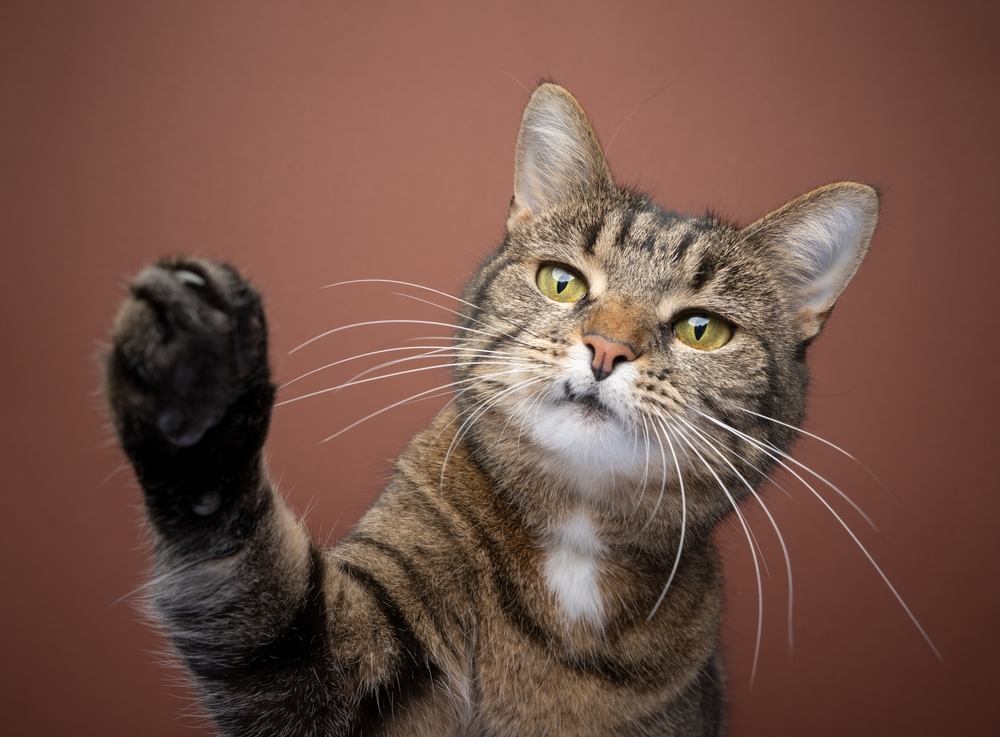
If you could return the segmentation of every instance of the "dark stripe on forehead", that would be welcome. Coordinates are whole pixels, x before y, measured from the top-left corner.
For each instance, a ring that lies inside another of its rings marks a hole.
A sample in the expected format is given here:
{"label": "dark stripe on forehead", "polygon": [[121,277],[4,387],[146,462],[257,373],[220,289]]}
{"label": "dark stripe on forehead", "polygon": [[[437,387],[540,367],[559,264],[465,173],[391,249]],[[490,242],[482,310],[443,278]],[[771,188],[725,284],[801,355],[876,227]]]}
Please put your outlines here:
{"label": "dark stripe on forehead", "polygon": [[706,253],[702,256],[696,272],[691,283],[692,288],[697,291],[703,288],[716,274],[719,268],[719,264],[714,254]]}
{"label": "dark stripe on forehead", "polygon": [[698,234],[695,230],[691,229],[684,234],[671,255],[671,260],[675,263],[680,262],[683,258],[691,245],[695,242]]}
{"label": "dark stripe on forehead", "polygon": [[605,215],[602,213],[591,227],[584,229],[584,250],[589,253],[593,253],[596,245],[597,240],[603,228]]}
{"label": "dark stripe on forehead", "polygon": [[655,248],[657,239],[658,231],[654,228],[647,234],[639,246],[641,250],[652,252]]}
{"label": "dark stripe on forehead", "polygon": [[621,247],[626,241],[633,225],[636,213],[634,209],[630,208],[626,210],[622,219],[621,227],[614,243],[615,247]]}

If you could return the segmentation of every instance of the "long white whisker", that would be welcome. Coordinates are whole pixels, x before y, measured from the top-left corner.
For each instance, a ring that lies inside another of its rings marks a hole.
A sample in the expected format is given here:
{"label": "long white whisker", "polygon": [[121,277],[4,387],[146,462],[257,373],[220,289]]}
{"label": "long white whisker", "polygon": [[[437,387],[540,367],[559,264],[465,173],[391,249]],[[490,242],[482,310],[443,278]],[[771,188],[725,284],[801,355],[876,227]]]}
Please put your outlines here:
{"label": "long white whisker", "polygon": [[[427,305],[439,308],[480,325],[489,329],[494,327],[479,319],[450,308],[446,307],[435,302],[402,292],[393,292],[394,295],[417,301]],[[500,315],[494,315],[505,322],[527,333],[536,337],[540,337],[525,327],[514,323],[510,320]],[[517,337],[508,333],[500,332],[500,335],[507,337],[517,342],[521,342]]]}
{"label": "long white whisker", "polygon": [[446,452],[442,465],[440,477],[440,484],[443,489],[446,468],[451,454],[454,448],[464,435],[464,431],[467,426],[471,428],[471,424],[504,396],[518,389],[545,380],[539,377],[532,377],[515,384],[489,397],[478,404],[472,413],[461,425],[452,440]]}
{"label": "long white whisker", "polygon": [[479,310],[479,307],[473,303],[448,293],[425,285],[404,281],[392,279],[374,278],[366,278],[364,279],[358,279],[341,281],[325,285],[321,288],[325,289],[352,284],[369,283],[383,283],[400,285],[415,288],[422,289],[454,300]]}
{"label": "long white whisker", "polygon": [[489,365],[491,362],[478,359],[490,358],[503,359],[513,365],[527,365],[531,363],[538,365],[545,365],[542,361],[529,357],[524,357],[504,352],[487,352],[467,353],[474,349],[454,348],[447,346],[439,347],[434,347],[429,351],[418,355],[387,361],[368,368],[350,377],[346,382],[352,382],[386,367],[412,361],[424,360],[431,358],[448,358],[467,359],[466,363],[473,365]]}
{"label": "long white whisker", "polygon": [[[668,429],[661,418],[650,418],[656,420],[663,430],[669,446],[679,481],[682,513],[681,520],[681,529],[675,558],[667,581],[647,618],[647,622],[653,617],[665,598],[679,567],[685,539],[687,514],[686,494],[682,474],[676,452],[672,443]],[[666,475],[665,459],[662,474]],[[660,445],[662,452],[662,441]]]}
{"label": "long white whisker", "polygon": [[[274,407],[279,407],[312,397],[340,390],[349,387],[404,375],[426,371],[468,365],[461,362],[452,362],[454,363],[438,364],[410,369],[344,383],[305,394],[275,403]],[[484,361],[477,362],[477,366],[490,365],[500,365],[504,366],[517,365],[517,361]],[[533,365],[526,362],[522,365],[528,366]]]}
{"label": "long white whisker", "polygon": [[[797,478],[806,486],[848,534],[852,540],[881,578],[930,648],[938,658],[942,659],[941,654],[929,636],[926,631],[888,577],[850,527],[841,516],[817,490],[796,474]],[[743,438],[753,444],[760,446],[760,442],[746,434],[709,415],[699,412],[712,422]],[[792,470],[785,465],[786,470]]]}
{"label": "long white whisker", "polygon": [[417,324],[437,326],[487,336],[491,338],[504,337],[498,334],[442,322],[414,319],[386,319],[358,322],[340,326],[326,331],[300,344],[289,351],[290,355],[321,339],[342,331],[359,327],[378,325],[401,324]]}
{"label": "long white whisker", "polygon": [[801,481],[801,477],[793,472],[786,464],[782,463],[775,455],[780,456],[808,473],[826,485],[855,510],[873,530],[878,530],[877,526],[868,514],[840,488],[828,479],[783,451],[773,444],[767,441],[757,439],[718,420],[713,416],[692,407],[693,411],[737,433],[762,450],[773,459],[796,476]]}
{"label": "long white whisker", "polygon": [[514,410],[510,412],[508,417],[499,435],[494,447],[498,447],[515,415],[521,416],[523,424],[523,410],[524,406],[534,400],[537,392],[532,392],[518,403]]}
{"label": "long white whisker", "polygon": [[[425,335],[401,339],[400,342],[405,343],[419,341],[442,341],[473,347],[491,343],[488,340],[477,335],[469,336],[445,336]],[[545,354],[551,354],[551,348],[547,346],[542,346],[536,345],[528,341],[518,341],[518,345],[527,349]]]}
{"label": "long white whisker", "polygon": [[[440,429],[435,436],[435,441],[440,438],[443,433],[454,424],[491,400],[496,395],[491,395],[475,403],[470,407],[465,408],[459,412]],[[474,388],[476,384],[471,385],[455,396],[456,399],[470,389]],[[524,372],[524,369],[519,369],[516,371]],[[516,382],[519,384],[522,382]]]}
{"label": "long white whisker", "polygon": [[552,389],[552,384],[543,384],[537,392],[534,400],[533,405],[529,405],[529,409],[525,412],[520,421],[516,445],[516,453],[519,460],[521,457],[521,439],[524,429],[524,424],[528,414],[534,410],[532,421],[537,423],[537,414],[538,408],[546,395],[551,393]]}
{"label": "long white whisker", "polygon": [[501,376],[521,372],[521,367],[512,370],[493,373],[464,379],[430,388],[393,403],[367,415],[325,438],[321,442],[325,443],[337,437],[359,425],[394,408],[443,389],[477,381],[484,381]]}
{"label": "long white whisker", "polygon": [[778,539],[784,558],[788,591],[788,604],[787,619],[789,646],[791,650],[794,646],[793,613],[793,575],[789,552],[784,538],[775,519],[761,497],[743,475],[729,459],[725,457],[716,445],[712,443],[707,434],[683,418],[679,417],[677,419],[703,438],[706,443],[732,470],[748,490],[763,510]]}
{"label": "long white whisker", "polygon": [[757,626],[753,660],[750,681],[753,685],[758,664],[762,636],[763,620],[763,587],[760,566],[755,545],[748,525],[736,502],[714,469],[701,454],[688,438],[675,424],[673,428],[678,432],[678,438],[684,441],[698,457],[714,478],[732,506],[745,535],[751,551],[757,586]]}
{"label": "long white whisker", "polygon": [[808,431],[804,429],[763,414],[741,407],[737,407],[737,409],[754,416],[785,427],[816,440],[828,446],[856,463],[860,466],[871,476],[881,484],[881,481],[874,471],[850,452],[823,437]]}
{"label": "long white whisker", "polygon": [[[759,558],[761,567],[765,577],[770,581],[772,577],[763,549],[760,544],[752,527],[748,527],[751,541],[757,551]],[[679,435],[689,436],[683,428],[675,424],[671,424],[674,433],[674,437],[679,439]],[[687,452],[681,445],[682,451]]]}
{"label": "long white whisker", "polygon": [[473,354],[484,354],[508,355],[514,358],[514,354],[501,351],[491,351],[466,347],[455,346],[419,345],[417,346],[400,346],[371,351],[338,360],[311,370],[280,385],[279,390],[283,389],[314,374],[341,364],[380,354],[388,353],[420,350],[439,351],[450,350],[466,352]]}
{"label": "long white whisker", "polygon": [[828,446],[854,461],[860,462],[853,454],[830,441],[820,436],[810,432],[804,429],[760,413],[741,407],[737,407],[740,411],[785,427],[794,431],[812,438]]}
{"label": "long white whisker", "polygon": [[640,412],[640,418],[643,423],[643,439],[645,450],[645,459],[643,480],[640,488],[640,492],[634,508],[633,513],[637,511],[641,505],[644,498],[648,482],[650,453],[649,446],[650,446],[647,420],[644,412]]}
{"label": "long white whisker", "polygon": [[[421,284],[394,279],[378,278],[368,278],[343,281],[325,285],[324,289],[353,284],[368,283],[380,283],[400,285],[420,289],[443,296],[470,307],[477,311],[482,312],[481,307],[469,301],[438,289]],[[524,330],[530,334],[536,335],[524,326],[516,323],[503,315],[494,315],[498,318],[517,328]],[[426,303],[444,309],[449,309],[432,302]],[[468,317],[459,312],[454,313],[464,317]],[[418,299],[409,295],[399,295]]]}
{"label": "long white whisker", "polygon": [[664,496],[666,485],[666,456],[662,441],[654,426],[653,430],[653,434],[656,438],[658,443],[661,457],[661,487],[655,504],[649,518],[643,526],[640,531],[643,532],[654,519]]}

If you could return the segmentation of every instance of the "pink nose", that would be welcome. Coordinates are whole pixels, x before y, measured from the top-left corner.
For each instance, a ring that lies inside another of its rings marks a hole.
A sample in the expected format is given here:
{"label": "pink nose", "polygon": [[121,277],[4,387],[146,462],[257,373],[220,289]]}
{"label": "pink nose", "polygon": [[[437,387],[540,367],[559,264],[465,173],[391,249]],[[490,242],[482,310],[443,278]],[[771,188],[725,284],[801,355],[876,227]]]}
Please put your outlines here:
{"label": "pink nose", "polygon": [[622,362],[636,360],[637,352],[631,344],[611,340],[602,335],[595,333],[588,333],[583,336],[583,343],[592,351],[592,358],[591,367],[596,380],[600,381],[610,376],[616,366]]}

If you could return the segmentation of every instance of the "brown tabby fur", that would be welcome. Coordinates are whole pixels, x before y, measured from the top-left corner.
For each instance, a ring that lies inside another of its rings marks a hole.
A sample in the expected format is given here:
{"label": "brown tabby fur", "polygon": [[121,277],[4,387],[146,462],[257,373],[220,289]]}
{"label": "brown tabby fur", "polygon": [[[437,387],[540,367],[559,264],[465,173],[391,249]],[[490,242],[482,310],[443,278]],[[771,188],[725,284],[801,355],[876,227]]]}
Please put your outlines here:
{"label": "brown tabby fur", "polygon": [[[764,448],[787,449],[793,430],[740,411],[746,408],[794,426],[803,418],[806,382],[805,351],[863,256],[875,224],[878,203],[870,188],[845,182],[815,191],[745,229],[707,218],[684,218],[614,185],[587,117],[567,91],[546,83],[531,97],[518,143],[515,188],[505,242],[482,266],[465,293],[457,345],[502,352],[459,355],[457,397],[405,448],[389,486],[352,532],[333,549],[319,551],[268,481],[260,457],[274,393],[267,364],[267,330],[258,294],[229,266],[187,259],[162,261],[139,275],[116,323],[108,370],[108,394],[119,435],[140,479],[156,538],[157,574],[153,588],[157,613],[200,690],[206,710],[228,735],[585,736],[717,735],[723,731],[723,686],[718,654],[723,579],[709,533],[776,461]],[[645,449],[645,463],[604,473],[611,461],[555,450],[532,427],[538,416],[575,418],[561,426],[567,437],[622,416],[604,394],[627,378],[634,442]],[[573,515],[588,519],[599,547],[593,556],[600,615],[573,617],[546,579],[546,560]],[[586,358],[572,387],[564,368],[585,353],[580,337],[589,331],[629,345],[638,357],[599,385],[589,378]],[[724,316],[737,327],[730,343],[711,353],[682,347],[669,330],[678,315],[695,308]],[[573,305],[553,305],[533,284],[540,264],[567,264],[588,280],[588,297]],[[655,607],[676,559],[684,513],[685,541],[675,576],[661,604]],[[816,255],[842,231],[854,235],[846,248]],[[709,415],[745,434],[722,433]],[[681,501],[675,463],[686,486]]]}

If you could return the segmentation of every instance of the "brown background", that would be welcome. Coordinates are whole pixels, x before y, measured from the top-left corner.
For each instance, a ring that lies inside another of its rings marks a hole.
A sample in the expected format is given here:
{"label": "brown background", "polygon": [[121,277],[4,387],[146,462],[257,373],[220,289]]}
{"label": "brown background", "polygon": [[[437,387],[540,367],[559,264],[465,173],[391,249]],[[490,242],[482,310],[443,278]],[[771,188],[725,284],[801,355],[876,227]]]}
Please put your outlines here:
{"label": "brown background", "polygon": [[[871,254],[812,354],[815,377],[808,427],[854,450],[883,483],[813,440],[798,444],[797,456],[841,484],[878,521],[878,534],[846,515],[932,634],[945,660],[936,660],[847,535],[807,492],[785,479],[795,499],[770,491],[770,503],[789,541],[796,573],[797,643],[791,656],[783,635],[785,593],[778,550],[759,510],[748,509],[775,577],[766,583],[765,639],[758,681],[748,684],[755,605],[750,555],[735,525],[719,530],[730,579],[726,627],[733,735],[995,735],[998,721],[996,409],[998,218],[998,23],[986,3],[818,3],[508,3],[502,8],[316,3],[0,3],[0,123],[3,385],[0,640],[0,732],[6,735],[192,735],[200,730],[178,672],[160,662],[163,644],[123,596],[142,583],[147,563],[134,484],[103,423],[95,357],[128,275],[159,254],[182,251],[233,260],[264,287],[273,324],[273,362],[282,380],[329,361],[444,328],[352,331],[289,356],[289,348],[333,325],[364,319],[450,316],[399,298],[382,286],[318,289],[337,279],[392,276],[455,291],[500,237],[511,186],[513,145],[527,86],[548,75],[573,89],[595,120],[619,178],[651,190],[665,205],[696,213],[708,205],[743,222],[820,183],[847,177],[883,186],[884,212]],[[334,541],[345,532],[377,492],[398,449],[443,400],[409,405],[322,446],[318,440],[375,408],[447,379],[440,371],[370,385],[278,409],[269,446],[274,477],[318,537]],[[354,373],[343,365],[300,386],[319,389]]]}

